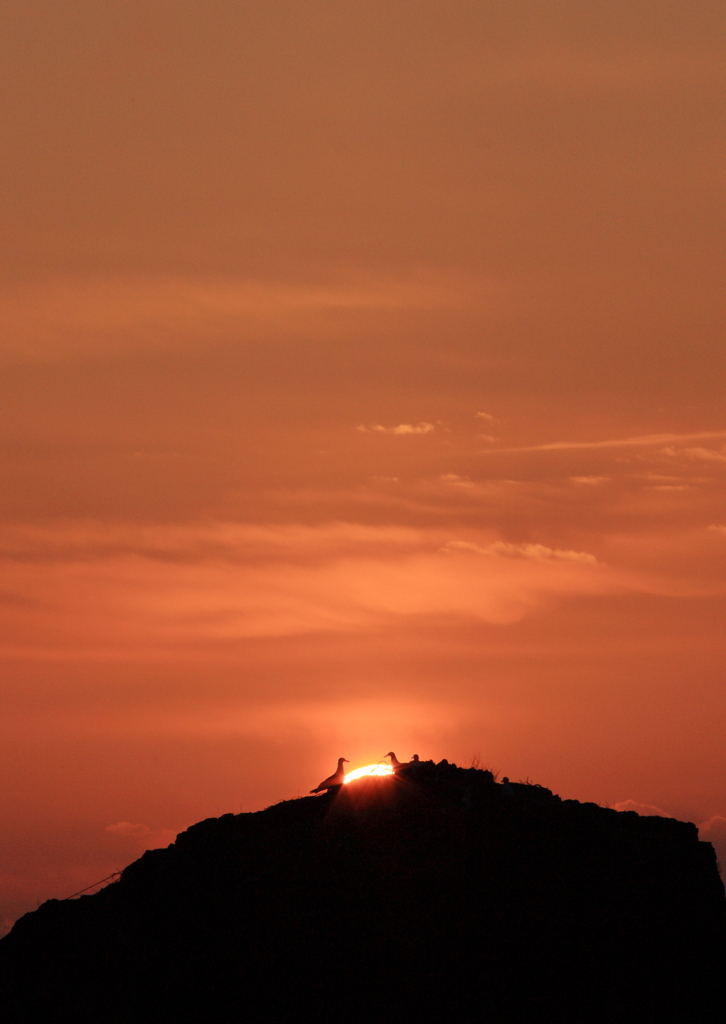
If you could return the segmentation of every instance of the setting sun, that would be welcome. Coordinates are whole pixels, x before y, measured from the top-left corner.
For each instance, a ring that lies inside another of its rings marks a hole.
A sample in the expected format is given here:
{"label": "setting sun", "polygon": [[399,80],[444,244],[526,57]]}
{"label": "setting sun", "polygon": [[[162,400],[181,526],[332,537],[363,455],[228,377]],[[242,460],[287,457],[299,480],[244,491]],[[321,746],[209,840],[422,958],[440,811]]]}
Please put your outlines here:
{"label": "setting sun", "polygon": [[359,778],[366,776],[385,776],[394,774],[391,766],[387,764],[377,763],[356,769],[345,775],[344,784],[349,783]]}

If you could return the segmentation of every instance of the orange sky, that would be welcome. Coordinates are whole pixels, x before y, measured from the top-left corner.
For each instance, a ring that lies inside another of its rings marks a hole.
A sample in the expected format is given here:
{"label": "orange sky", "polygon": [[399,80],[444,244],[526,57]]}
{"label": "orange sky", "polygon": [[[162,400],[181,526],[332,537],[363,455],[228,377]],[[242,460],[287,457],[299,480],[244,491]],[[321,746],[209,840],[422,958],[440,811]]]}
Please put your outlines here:
{"label": "orange sky", "polygon": [[723,187],[726,8],[717,0],[395,0],[189,0],[7,1],[2,47],[5,154],[2,166],[0,602],[1,707],[0,922],[98,879],[197,820],[306,793],[344,754],[355,768],[390,751],[467,763],[473,755],[513,778],[532,778],[567,797],[656,809],[703,824],[703,836],[723,842],[726,813],[724,645],[726,596],[726,452]]}

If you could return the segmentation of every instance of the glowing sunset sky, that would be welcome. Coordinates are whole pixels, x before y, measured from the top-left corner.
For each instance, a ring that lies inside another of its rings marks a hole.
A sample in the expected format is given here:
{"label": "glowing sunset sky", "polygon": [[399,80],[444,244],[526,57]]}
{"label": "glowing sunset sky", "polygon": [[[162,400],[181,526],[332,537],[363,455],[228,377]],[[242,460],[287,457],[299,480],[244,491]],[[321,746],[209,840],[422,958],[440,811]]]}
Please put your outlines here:
{"label": "glowing sunset sky", "polygon": [[5,156],[2,166],[0,617],[0,923],[105,876],[197,820],[305,794],[345,756],[353,770],[388,751],[466,764],[473,756],[514,779],[530,777],[564,796],[628,807],[647,805],[703,825],[702,837],[721,841],[726,823],[724,616],[726,609],[726,344],[724,338],[724,107],[726,103],[726,8],[720,0],[250,0],[7,0],[2,47]]}

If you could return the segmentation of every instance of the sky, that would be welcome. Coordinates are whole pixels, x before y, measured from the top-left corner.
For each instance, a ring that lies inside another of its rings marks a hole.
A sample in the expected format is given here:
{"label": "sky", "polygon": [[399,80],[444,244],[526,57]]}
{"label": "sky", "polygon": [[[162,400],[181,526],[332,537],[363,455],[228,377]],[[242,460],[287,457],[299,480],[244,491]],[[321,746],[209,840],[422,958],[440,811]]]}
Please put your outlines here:
{"label": "sky", "polygon": [[693,820],[726,860],[726,629],[726,346],[724,342],[725,6],[718,0],[276,0],[64,0],[6,0],[2,51],[4,149],[0,249],[0,924],[107,876],[198,820],[305,795],[346,756],[352,768],[379,760],[385,751],[490,767],[572,798]]}

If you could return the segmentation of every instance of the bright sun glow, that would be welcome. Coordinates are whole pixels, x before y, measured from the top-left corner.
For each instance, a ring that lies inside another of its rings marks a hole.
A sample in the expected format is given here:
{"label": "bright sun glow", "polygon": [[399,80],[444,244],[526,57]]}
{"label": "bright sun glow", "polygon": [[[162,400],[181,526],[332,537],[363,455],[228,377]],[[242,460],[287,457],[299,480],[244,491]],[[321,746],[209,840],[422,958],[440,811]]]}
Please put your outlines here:
{"label": "bright sun glow", "polygon": [[387,764],[382,764],[378,763],[356,769],[346,774],[344,780],[346,784],[359,778],[365,776],[382,776],[394,774],[391,766]]}

